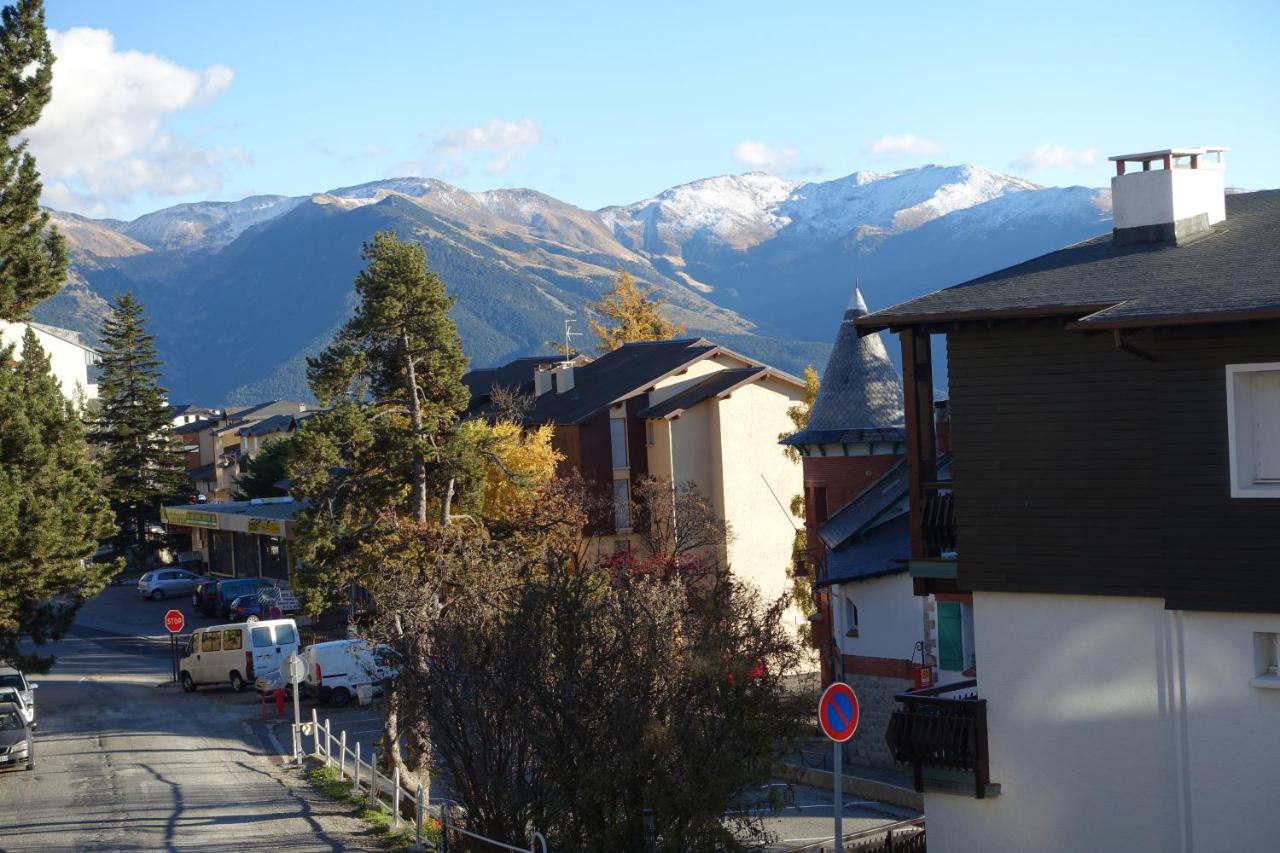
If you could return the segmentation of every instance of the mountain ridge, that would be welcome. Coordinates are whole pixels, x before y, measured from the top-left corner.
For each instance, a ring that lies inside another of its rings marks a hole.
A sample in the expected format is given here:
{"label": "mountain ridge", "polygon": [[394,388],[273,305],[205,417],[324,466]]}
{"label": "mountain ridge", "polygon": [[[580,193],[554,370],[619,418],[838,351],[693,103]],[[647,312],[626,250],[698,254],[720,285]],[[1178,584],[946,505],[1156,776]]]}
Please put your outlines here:
{"label": "mountain ridge", "polygon": [[466,190],[437,179],[403,176],[297,196],[261,195],[235,201],[179,204],[123,222],[52,212],[72,251],[72,275],[63,291],[36,310],[37,319],[65,323],[95,339],[94,317],[117,292],[132,288],[148,307],[170,386],[176,396],[212,404],[252,395],[307,396],[300,355],[320,349],[350,312],[361,243],[385,227],[427,246],[428,261],[459,299],[453,314],[477,367],[538,350],[561,338],[564,319],[574,319],[585,332],[586,303],[598,298],[621,268],[666,299],[668,314],[697,333],[734,342],[735,347],[796,373],[809,361],[822,366],[839,311],[856,276],[874,306],[896,302],[1096,235],[1110,227],[1107,191],[1080,187],[1047,187],[971,164],[956,166],[929,165],[887,173],[860,171],[827,181],[795,181],[759,172],[699,179],[630,204],[586,210],[533,189]]}

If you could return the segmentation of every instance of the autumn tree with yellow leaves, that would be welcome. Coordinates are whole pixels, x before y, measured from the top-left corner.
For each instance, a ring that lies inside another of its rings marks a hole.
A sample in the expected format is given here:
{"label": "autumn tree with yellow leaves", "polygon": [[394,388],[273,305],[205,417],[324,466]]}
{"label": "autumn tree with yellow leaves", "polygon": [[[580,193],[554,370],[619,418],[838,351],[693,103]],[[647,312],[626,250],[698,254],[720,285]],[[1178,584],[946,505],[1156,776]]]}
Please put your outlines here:
{"label": "autumn tree with yellow leaves", "polygon": [[602,354],[614,351],[626,343],[672,339],[686,330],[684,324],[676,324],[664,317],[661,310],[666,301],[654,296],[655,288],[644,288],[637,284],[628,272],[620,269],[610,289],[598,302],[588,303],[587,309],[600,316],[600,320],[591,320],[590,325],[598,340],[598,350]]}

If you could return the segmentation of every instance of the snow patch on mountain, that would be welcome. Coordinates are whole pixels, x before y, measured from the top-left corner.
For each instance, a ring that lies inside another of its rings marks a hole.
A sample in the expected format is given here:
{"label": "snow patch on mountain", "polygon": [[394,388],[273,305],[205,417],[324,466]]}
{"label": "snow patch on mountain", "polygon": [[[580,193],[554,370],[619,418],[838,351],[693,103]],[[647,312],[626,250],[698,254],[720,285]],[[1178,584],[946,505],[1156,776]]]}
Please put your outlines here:
{"label": "snow patch on mountain", "polygon": [[169,249],[219,248],[228,244],[250,227],[267,222],[290,211],[303,202],[304,198],[273,195],[249,197],[236,202],[202,202],[181,204],[141,216],[118,229],[126,235],[152,248]]}

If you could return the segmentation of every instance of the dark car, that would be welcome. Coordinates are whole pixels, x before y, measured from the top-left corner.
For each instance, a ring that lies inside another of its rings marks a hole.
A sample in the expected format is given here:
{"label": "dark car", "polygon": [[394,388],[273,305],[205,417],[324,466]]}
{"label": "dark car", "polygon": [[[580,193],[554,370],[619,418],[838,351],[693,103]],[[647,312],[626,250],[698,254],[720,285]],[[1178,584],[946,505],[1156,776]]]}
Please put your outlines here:
{"label": "dark car", "polygon": [[218,582],[215,608],[214,612],[222,618],[229,619],[231,614],[231,607],[234,600],[243,596],[253,596],[265,587],[275,587],[270,580],[263,578],[242,578],[240,579],[225,579]]}
{"label": "dark car", "polygon": [[32,730],[17,705],[11,702],[0,702],[0,767],[10,767],[22,764],[29,771],[34,769],[34,751]]}
{"label": "dark car", "polygon": [[230,622],[255,622],[261,619],[280,618],[279,616],[274,617],[269,613],[273,604],[265,603],[255,594],[239,596],[231,603],[229,616]]}
{"label": "dark car", "polygon": [[197,585],[192,596],[192,601],[197,610],[206,616],[212,616],[217,611],[218,603],[217,587],[220,581],[213,579],[206,579]]}

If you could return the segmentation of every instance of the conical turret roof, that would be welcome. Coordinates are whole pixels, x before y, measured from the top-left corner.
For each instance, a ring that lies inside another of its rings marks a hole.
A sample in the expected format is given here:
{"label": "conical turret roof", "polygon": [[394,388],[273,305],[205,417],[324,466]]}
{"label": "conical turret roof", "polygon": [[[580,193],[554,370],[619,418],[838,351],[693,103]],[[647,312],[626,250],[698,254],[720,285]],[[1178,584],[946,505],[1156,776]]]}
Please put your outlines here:
{"label": "conical turret roof", "polygon": [[[847,434],[858,431],[900,433],[904,426],[903,394],[901,380],[890,360],[879,334],[860,336],[853,322],[869,313],[859,288],[855,285],[836,337],[806,429],[784,441],[789,445],[820,444],[864,440]],[[877,440],[869,435],[867,440]]]}

